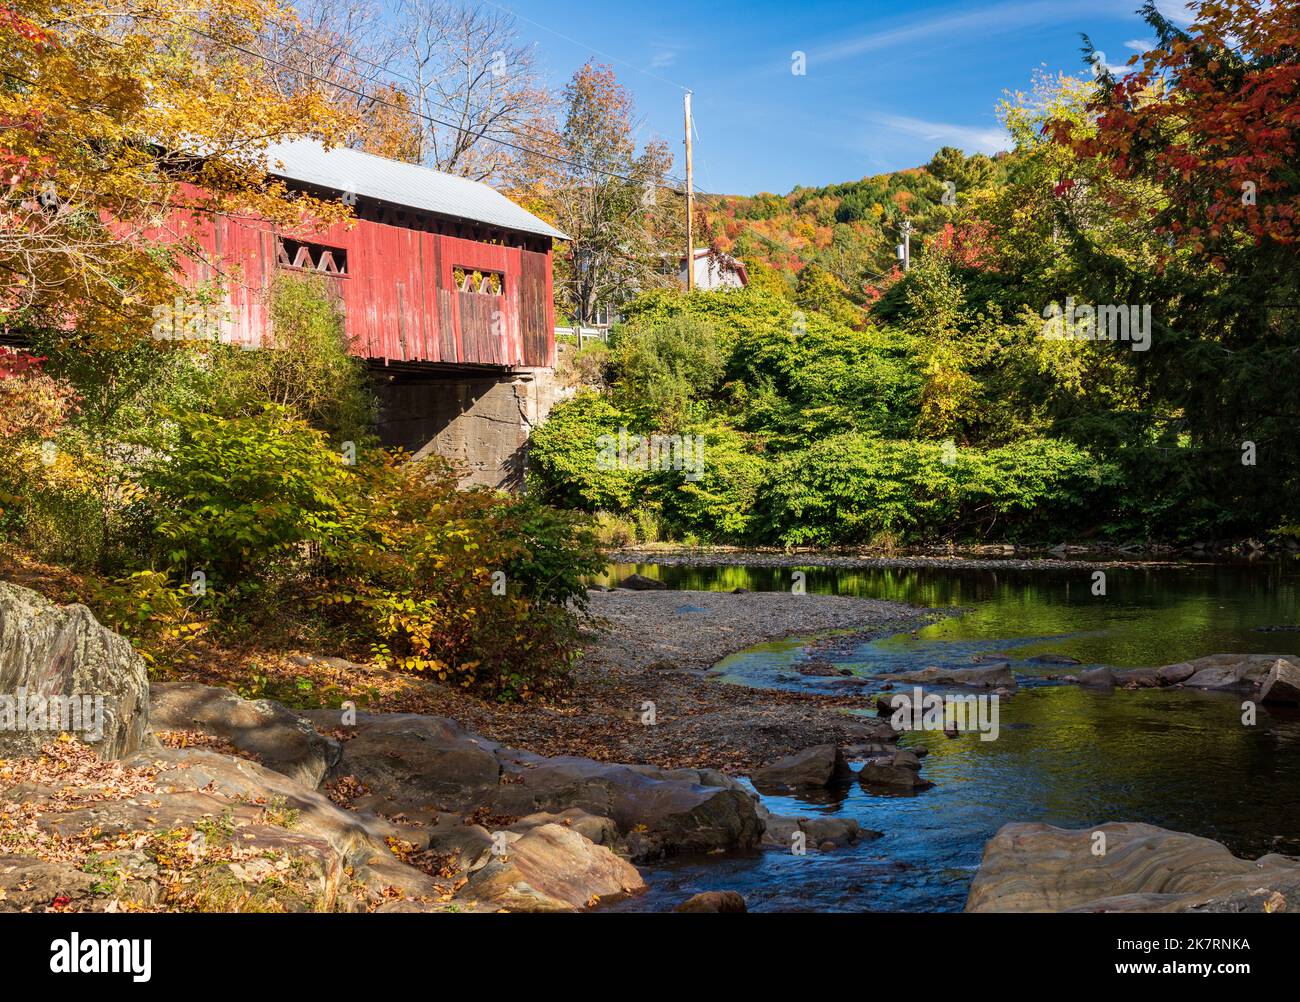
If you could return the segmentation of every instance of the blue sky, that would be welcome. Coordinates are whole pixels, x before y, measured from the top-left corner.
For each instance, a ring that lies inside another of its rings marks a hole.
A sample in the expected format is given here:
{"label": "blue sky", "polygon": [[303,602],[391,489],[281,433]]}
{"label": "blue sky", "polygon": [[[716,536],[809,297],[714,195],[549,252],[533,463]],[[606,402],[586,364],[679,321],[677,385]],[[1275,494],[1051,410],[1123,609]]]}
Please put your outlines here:
{"label": "blue sky", "polygon": [[[682,86],[692,89],[698,136],[695,161],[697,185],[711,193],[787,192],[795,186],[833,183],[925,163],[942,144],[991,153],[1005,145],[994,109],[1007,90],[1029,90],[1036,69],[1083,73],[1080,32],[1086,32],[1111,64],[1121,64],[1152,34],[1136,12],[1143,0],[993,0],[989,2],[842,0],[659,0],[653,4],[622,0],[504,0],[498,5],[516,13],[523,36],[537,44],[538,62],[556,87],[587,59],[610,63],[635,96],[646,134],[667,137],[681,156]],[[1160,6],[1176,20],[1187,21],[1179,0],[1161,0]],[[806,53],[806,76],[791,73],[792,53]]]}

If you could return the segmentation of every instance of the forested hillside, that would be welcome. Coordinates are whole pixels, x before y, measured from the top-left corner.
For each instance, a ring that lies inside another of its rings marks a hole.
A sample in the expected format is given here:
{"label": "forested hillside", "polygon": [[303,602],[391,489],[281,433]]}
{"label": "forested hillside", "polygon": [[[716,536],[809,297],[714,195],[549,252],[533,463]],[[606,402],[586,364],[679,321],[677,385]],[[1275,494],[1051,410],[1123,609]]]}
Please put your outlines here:
{"label": "forested hillside", "polygon": [[792,293],[801,286],[826,273],[856,302],[869,301],[897,268],[896,248],[904,221],[912,223],[914,251],[943,231],[953,218],[944,195],[952,191],[968,193],[997,186],[1006,179],[1001,157],[995,160],[982,154],[968,156],[953,147],[942,147],[925,167],[862,178],[857,181],[816,188],[798,187],[787,195],[724,196],[708,202],[708,232],[713,248],[742,259],[761,284],[771,274],[772,288]]}
{"label": "forested hillside", "polygon": [[[722,201],[711,218],[716,245],[745,259],[755,280],[744,293],[647,294],[632,305],[608,350],[586,366],[603,370],[606,387],[564,404],[535,436],[535,485],[554,502],[606,513],[616,532],[637,537],[793,544],[884,544],[944,540],[1169,540],[1293,537],[1300,531],[1300,409],[1297,238],[1300,150],[1292,64],[1295,29],[1246,5],[1206,8],[1195,40],[1149,9],[1159,45],[1123,71],[1042,81],[1000,109],[1015,149],[996,161],[943,150],[924,168],[830,188]],[[889,270],[902,219],[913,222],[913,268],[905,274]],[[592,462],[592,443],[620,437],[618,461]],[[644,454],[622,447],[626,436],[647,436]],[[673,458],[674,435],[699,448]]]}

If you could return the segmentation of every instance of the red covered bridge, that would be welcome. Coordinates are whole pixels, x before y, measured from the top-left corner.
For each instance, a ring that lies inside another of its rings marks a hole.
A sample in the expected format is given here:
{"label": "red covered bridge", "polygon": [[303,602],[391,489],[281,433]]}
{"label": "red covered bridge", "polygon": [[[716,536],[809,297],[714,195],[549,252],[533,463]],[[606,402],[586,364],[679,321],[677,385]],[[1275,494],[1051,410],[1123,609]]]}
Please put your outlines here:
{"label": "red covered bridge", "polygon": [[[309,271],[324,275],[337,291],[354,353],[372,361],[382,406],[380,433],[388,444],[448,454],[466,463],[475,482],[516,487],[522,478],[523,446],[532,424],[543,417],[551,402],[550,370],[555,360],[551,242],[566,236],[485,184],[346,149],[326,150],[314,141],[300,140],[270,147],[270,171],[292,187],[320,198],[344,198],[357,218],[312,235],[290,234],[257,219],[223,217],[201,223],[191,232],[209,257],[184,265],[191,283],[222,283],[231,320],[222,339],[257,347],[267,342],[268,308],[266,293],[277,271]],[[197,224],[176,219],[173,225],[191,228]]]}
{"label": "red covered bridge", "polygon": [[277,270],[311,270],[336,282],[356,354],[388,362],[544,367],[554,364],[551,246],[565,235],[485,184],[346,149],[326,150],[314,141],[300,140],[270,147],[270,171],[293,187],[323,198],[344,198],[358,218],[304,238],[248,218],[222,217],[200,226],[194,235],[211,258],[186,266],[192,282],[223,281],[234,321],[232,341],[261,345],[266,326],[266,291]]}

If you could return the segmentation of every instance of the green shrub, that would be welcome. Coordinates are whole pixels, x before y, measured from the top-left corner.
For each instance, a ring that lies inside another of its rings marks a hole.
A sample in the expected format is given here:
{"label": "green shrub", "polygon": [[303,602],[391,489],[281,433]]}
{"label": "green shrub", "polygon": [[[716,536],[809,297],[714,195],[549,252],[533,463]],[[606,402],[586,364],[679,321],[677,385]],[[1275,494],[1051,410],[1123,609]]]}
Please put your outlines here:
{"label": "green shrub", "polygon": [[118,579],[95,581],[89,601],[100,621],[111,629],[128,637],[150,665],[173,653],[186,641],[194,639],[205,631],[209,623],[200,615],[206,595],[198,595],[188,582],[177,586],[165,573],[158,571],[139,571]]}
{"label": "green shrub", "polygon": [[712,325],[706,321],[686,315],[665,318],[644,319],[622,325],[613,339],[614,400],[617,406],[639,417],[637,423],[667,432],[675,432],[692,420],[703,416],[706,404],[719,385],[727,361]]}
{"label": "green shrub", "polygon": [[383,453],[358,465],[348,498],[347,531],[334,537],[323,550],[324,573],[308,582],[312,602],[367,644],[379,661],[501,700],[526,698],[559,689],[565,682],[564,671],[577,652],[577,622],[574,607],[585,603],[584,577],[604,567],[593,536],[577,520],[527,500],[505,499],[487,490],[458,490],[456,473],[440,461],[413,462]]}
{"label": "green shrub", "polygon": [[686,471],[670,471],[659,475],[664,520],[677,535],[692,535],[710,541],[744,540],[754,535],[757,524],[757,499],[767,468],[767,457],[756,450],[752,438],[719,421],[686,429],[688,435],[699,435],[703,442],[703,463],[698,472],[688,475]]}
{"label": "green shrub", "polygon": [[211,388],[209,410],[227,416],[253,416],[268,402],[293,410],[301,418],[324,432],[335,442],[369,440],[377,406],[363,361],[350,353],[343,315],[323,276],[286,273],[278,275],[267,296],[272,340],[262,350],[246,351],[233,346],[215,345],[205,347],[210,358]]}
{"label": "green shrub", "polygon": [[154,463],[146,476],[159,504],[158,534],[167,545],[166,560],[179,571],[203,570],[217,587],[230,591],[255,587],[307,544],[323,544],[341,530],[348,475],[341,453],[330,447],[325,436],[281,406],[268,404],[256,415],[228,418],[196,413],[176,415],[178,442],[167,456]]}
{"label": "green shrub", "polygon": [[870,543],[885,540],[915,542],[943,538],[977,539],[995,531],[1000,538],[1014,538],[1016,534],[1073,524],[1090,511],[1106,472],[1089,454],[1068,443],[1050,440],[1032,440],[993,450],[949,449],[938,443],[884,440],[851,432],[782,457],[762,493],[770,533],[786,545],[837,545]]}
{"label": "green shrub", "polygon": [[623,512],[631,508],[645,489],[644,472],[600,462],[602,436],[612,436],[615,440],[633,419],[607,399],[593,392],[581,392],[555,406],[546,422],[532,434],[530,446],[530,488],[540,499],[563,508],[597,511]]}

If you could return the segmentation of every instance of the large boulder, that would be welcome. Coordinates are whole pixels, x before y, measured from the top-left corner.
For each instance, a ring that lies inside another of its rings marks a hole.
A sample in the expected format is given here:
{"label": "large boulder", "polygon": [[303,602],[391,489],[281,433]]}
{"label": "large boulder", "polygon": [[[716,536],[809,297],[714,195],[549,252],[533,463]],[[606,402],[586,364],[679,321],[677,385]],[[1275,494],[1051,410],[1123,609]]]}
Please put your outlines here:
{"label": "large boulder", "polygon": [[1260,696],[1261,702],[1293,705],[1300,704],[1300,665],[1279,658],[1264,681]]}
{"label": "large boulder", "polygon": [[663,770],[650,766],[603,763],[579,757],[547,758],[501,748],[502,778],[489,802],[492,811],[506,815],[524,816],[542,811],[559,812],[574,808],[612,820],[625,840],[632,859],[638,863],[680,853],[705,853],[721,850],[749,850],[758,846],[763,831],[754,796],[736,781],[711,770]]}
{"label": "large boulder", "polygon": [[604,847],[595,844],[574,830],[559,824],[548,823],[531,828],[524,833],[505,833],[505,852],[474,872],[461,892],[461,897],[513,911],[574,911],[619,898],[644,889],[645,884],[636,868]]}
{"label": "large boulder", "polygon": [[[342,754],[331,770],[331,778],[350,777],[370,791],[356,806],[386,815],[460,810],[487,804],[499,784],[501,769],[495,754],[498,745],[468,732],[448,718],[415,714],[357,714],[354,733],[343,745]],[[314,710],[304,714],[318,727],[333,729],[340,727],[340,711]]]}
{"label": "large boulder", "polygon": [[928,667],[923,670],[877,676],[882,681],[937,685],[954,685],[984,688],[1006,687],[1015,689],[1017,682],[1008,663],[1003,663],[967,668],[952,668]]}
{"label": "large boulder", "polygon": [[[1237,858],[1223,845],[1208,839],[1138,823],[1114,823],[1073,831],[1038,823],[1006,824],[986,845],[981,865],[972,883],[965,910],[969,912],[1158,911],[1277,911],[1300,899],[1300,862],[1272,853],[1254,861]],[[1104,853],[1096,855],[1097,833],[1104,834]]]}
{"label": "large boulder", "polygon": [[152,686],[150,718],[154,732],[196,730],[227,742],[238,751],[255,756],[257,761],[309,788],[317,788],[329,769],[340,759],[342,750],[338,741],[320,734],[311,723],[277,703],[267,700],[245,700],[228,690],[196,683],[156,683]]}
{"label": "large boulder", "polygon": [[894,751],[868,759],[858,773],[859,782],[867,786],[879,786],[911,791],[926,790],[934,784],[920,777],[921,760],[913,753],[905,749],[895,749]]}
{"label": "large boulder", "polygon": [[149,741],[149,690],[146,666],[129,641],[99,624],[85,605],[59,606],[31,590],[0,581],[0,759],[32,755],[61,732],[71,733],[106,759],[116,759],[136,751]]}
{"label": "large boulder", "polygon": [[836,783],[846,782],[852,779],[852,773],[839,747],[834,744],[824,744],[805,749],[754,771],[750,778],[754,785],[760,792],[776,794],[808,788],[823,788]]}

